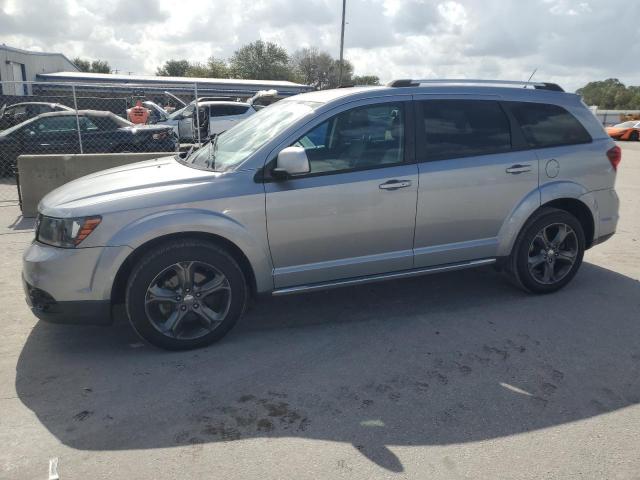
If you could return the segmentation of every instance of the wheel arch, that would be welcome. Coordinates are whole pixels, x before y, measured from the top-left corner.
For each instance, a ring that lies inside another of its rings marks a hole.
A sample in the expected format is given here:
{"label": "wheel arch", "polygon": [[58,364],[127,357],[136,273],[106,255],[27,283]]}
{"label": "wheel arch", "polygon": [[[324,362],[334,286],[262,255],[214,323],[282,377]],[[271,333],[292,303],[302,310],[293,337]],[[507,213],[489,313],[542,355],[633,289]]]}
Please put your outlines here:
{"label": "wheel arch", "polygon": [[236,261],[245,275],[252,295],[258,291],[255,272],[248,258],[242,250],[233,242],[221,236],[209,232],[195,231],[187,231],[167,234],[151,239],[140,245],[132,251],[122,263],[119,268],[115,276],[112,286],[110,299],[112,305],[124,302],[126,286],[129,278],[135,265],[146,253],[164,243],[178,239],[182,240],[189,239],[203,240],[219,246],[225,249]]}
{"label": "wheel arch", "polygon": [[586,248],[590,248],[593,244],[598,235],[597,227],[598,209],[594,194],[581,185],[573,182],[561,181],[547,184],[532,192],[523,199],[504,222],[498,235],[498,249],[497,256],[501,259],[509,256],[522,229],[529,219],[545,207],[555,208],[569,212],[577,218],[583,227],[585,234]]}
{"label": "wheel arch", "polygon": [[585,247],[586,249],[590,248],[593,244],[595,236],[595,221],[590,208],[583,202],[579,199],[573,198],[560,198],[548,202],[540,206],[540,208],[549,207],[566,211],[578,219],[583,229],[585,237]]}

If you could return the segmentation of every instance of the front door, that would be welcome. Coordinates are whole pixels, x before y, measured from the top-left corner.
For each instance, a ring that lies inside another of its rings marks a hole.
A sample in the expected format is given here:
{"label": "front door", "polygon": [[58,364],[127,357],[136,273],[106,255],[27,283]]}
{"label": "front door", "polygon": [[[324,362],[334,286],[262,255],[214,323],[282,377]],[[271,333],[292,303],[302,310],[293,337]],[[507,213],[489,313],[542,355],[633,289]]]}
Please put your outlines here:
{"label": "front door", "polygon": [[417,212],[415,242],[415,267],[422,267],[496,257],[499,230],[519,203],[538,188],[538,161],[533,151],[527,150],[519,128],[496,99],[472,100],[451,98],[428,100],[417,96],[418,120],[416,147],[420,181]]}
{"label": "front door", "polygon": [[77,124],[76,117],[72,115],[63,115],[40,118],[25,126],[24,145],[24,151],[21,153],[30,154],[74,154],[79,153],[79,145]]}
{"label": "front door", "polygon": [[415,222],[418,171],[413,159],[413,115],[410,102],[388,101],[344,110],[318,124],[291,144],[305,148],[310,164],[310,173],[283,181],[272,181],[265,184],[268,237],[274,268],[275,288],[315,283],[409,269],[413,266],[413,237]]}

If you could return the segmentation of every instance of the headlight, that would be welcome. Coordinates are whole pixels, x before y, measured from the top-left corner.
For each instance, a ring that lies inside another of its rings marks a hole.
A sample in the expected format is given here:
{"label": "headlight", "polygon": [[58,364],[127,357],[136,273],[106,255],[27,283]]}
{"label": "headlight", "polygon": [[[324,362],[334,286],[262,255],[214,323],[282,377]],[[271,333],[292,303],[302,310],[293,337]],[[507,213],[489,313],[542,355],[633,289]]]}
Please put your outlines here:
{"label": "headlight", "polygon": [[58,247],[67,248],[74,248],[80,244],[84,239],[88,237],[101,222],[101,217],[97,216],[65,219],[51,217],[40,215],[38,219],[36,230],[36,240],[43,243]]}

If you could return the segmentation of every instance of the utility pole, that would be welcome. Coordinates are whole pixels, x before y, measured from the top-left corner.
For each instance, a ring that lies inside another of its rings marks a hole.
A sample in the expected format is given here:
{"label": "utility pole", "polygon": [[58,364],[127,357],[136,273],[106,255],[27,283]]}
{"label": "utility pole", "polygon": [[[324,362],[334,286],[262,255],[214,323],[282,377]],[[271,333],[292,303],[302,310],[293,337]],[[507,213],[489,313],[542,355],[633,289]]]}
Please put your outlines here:
{"label": "utility pole", "polygon": [[343,72],[343,60],[344,40],[345,22],[346,0],[343,0],[342,13],[341,33],[340,50],[340,54],[339,77],[339,82],[338,86],[342,86]]}

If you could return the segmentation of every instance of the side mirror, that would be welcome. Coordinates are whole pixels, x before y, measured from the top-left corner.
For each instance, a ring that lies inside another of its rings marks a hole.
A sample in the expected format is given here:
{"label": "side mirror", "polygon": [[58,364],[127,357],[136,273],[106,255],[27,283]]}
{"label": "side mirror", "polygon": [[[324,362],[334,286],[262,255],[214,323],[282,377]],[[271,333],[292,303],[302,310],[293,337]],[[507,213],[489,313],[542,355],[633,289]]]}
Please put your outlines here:
{"label": "side mirror", "polygon": [[310,172],[310,165],[304,148],[291,146],[280,151],[277,157],[276,166],[272,173],[275,179],[286,179],[291,176],[304,174]]}

